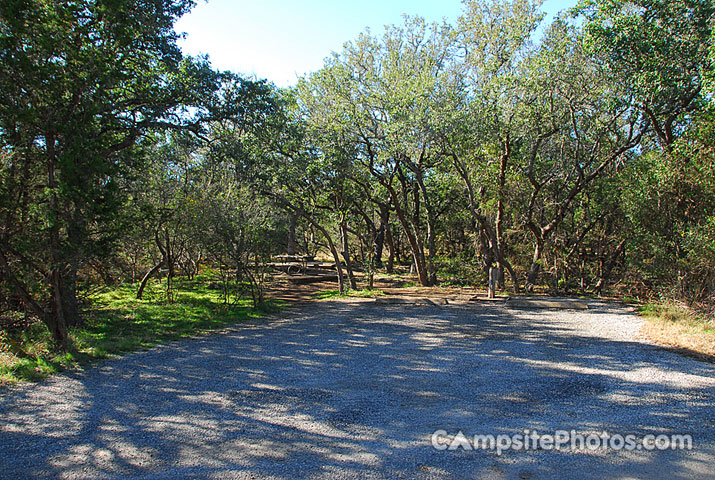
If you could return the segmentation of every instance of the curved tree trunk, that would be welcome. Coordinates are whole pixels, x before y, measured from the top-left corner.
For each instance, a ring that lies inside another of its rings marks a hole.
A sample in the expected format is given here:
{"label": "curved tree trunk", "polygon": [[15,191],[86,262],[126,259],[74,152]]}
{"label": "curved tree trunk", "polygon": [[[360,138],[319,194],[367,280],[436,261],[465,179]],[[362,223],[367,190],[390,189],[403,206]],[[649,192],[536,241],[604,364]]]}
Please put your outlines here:
{"label": "curved tree trunk", "polygon": [[292,206],[288,207],[291,208],[306,219],[313,227],[322,233],[327,242],[335,263],[337,275],[338,290],[340,295],[344,295],[346,291],[344,283],[342,266],[339,253],[328,231],[306,212],[302,209]]}
{"label": "curved tree trunk", "polygon": [[384,247],[386,240],[386,228],[389,221],[389,217],[390,211],[387,205],[382,204],[380,207],[379,221],[380,223],[376,230],[374,238],[374,250],[373,254],[375,266],[379,268],[383,266],[383,262],[382,259]]}
{"label": "curved tree trunk", "polygon": [[424,202],[427,213],[427,242],[428,256],[425,263],[426,265],[429,282],[430,285],[435,285],[437,281],[436,271],[434,265],[434,257],[436,256],[435,233],[435,223],[436,219],[423,179],[421,170],[418,170],[418,174],[416,175],[418,184],[424,198]]}
{"label": "curved tree trunk", "polygon": [[[320,226],[315,221],[314,225],[325,237],[332,255],[334,259],[336,267],[339,294],[343,296],[346,292],[343,276],[343,272],[340,257],[336,247],[332,239],[329,234],[324,228]],[[309,221],[313,222],[312,220]]]}
{"label": "curved tree trunk", "polygon": [[[168,242],[169,240],[167,232],[167,247],[162,245],[159,234],[159,228],[155,232],[155,242],[161,254],[161,260],[144,275],[137,293],[137,299],[142,299],[143,292],[149,279],[160,269],[162,265],[167,264],[171,270],[170,262],[168,261],[169,253],[168,255],[169,247]],[[171,288],[169,284],[167,288]]]}
{"label": "curved tree trunk", "polygon": [[164,263],[163,257],[159,262],[146,273],[142,279],[136,296],[137,299],[141,300],[147,283],[150,278],[159,270]]}

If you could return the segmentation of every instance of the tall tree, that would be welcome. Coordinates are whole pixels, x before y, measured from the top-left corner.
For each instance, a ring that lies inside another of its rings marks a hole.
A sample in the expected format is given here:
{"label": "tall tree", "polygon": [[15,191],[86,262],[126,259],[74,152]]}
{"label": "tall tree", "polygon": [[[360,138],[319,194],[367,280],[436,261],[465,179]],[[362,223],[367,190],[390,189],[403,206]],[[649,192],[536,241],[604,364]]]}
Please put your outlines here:
{"label": "tall tree", "polygon": [[584,0],[574,11],[585,18],[585,47],[594,55],[605,59],[609,67],[621,78],[621,87],[631,95],[636,107],[642,109],[651,121],[651,126],[659,143],[668,151],[689,120],[689,115],[703,106],[703,77],[713,70],[713,60],[709,53],[712,43],[712,23],[715,16],[715,3],[711,0]]}
{"label": "tall tree", "polygon": [[531,37],[543,17],[539,9],[540,2],[530,0],[465,2],[465,10],[458,22],[458,44],[463,52],[464,61],[456,66],[457,80],[461,85],[450,90],[457,96],[445,117],[450,119],[443,131],[442,144],[450,159],[453,167],[466,188],[468,210],[481,230],[486,246],[485,265],[490,268],[495,263],[499,272],[499,283],[503,284],[504,268],[510,273],[515,290],[519,290],[519,280],[507,257],[506,222],[507,180],[516,146],[523,134],[521,110],[526,99],[517,78],[524,72],[520,65],[528,59],[532,49]]}
{"label": "tall tree", "polygon": [[622,160],[638,145],[649,124],[648,120],[632,109],[630,104],[612,82],[611,71],[584,51],[578,29],[565,21],[557,20],[548,30],[538,53],[530,61],[525,72],[527,88],[533,96],[529,114],[530,118],[537,119],[523,147],[523,179],[530,187],[528,202],[523,211],[524,224],[532,235],[535,244],[527,281],[530,286],[535,285],[542,265],[541,259],[547,243],[574,207],[578,198],[601,176],[607,174],[617,161]]}
{"label": "tall tree", "polygon": [[346,150],[352,150],[353,159],[386,190],[409,245],[420,283],[430,285],[435,283],[436,225],[438,210],[431,185],[431,170],[444,160],[437,146],[434,130],[443,100],[440,78],[448,73],[452,42],[451,29],[446,25],[427,25],[423,19],[407,17],[403,27],[389,26],[381,39],[364,33],[354,42],[349,42],[342,52],[327,60],[324,68],[310,77],[302,89],[301,101],[309,123],[326,137],[339,140]]}
{"label": "tall tree", "polygon": [[712,81],[715,62],[713,51],[715,4],[712,0],[589,0],[581,3],[575,11],[584,17],[585,46],[592,55],[602,58],[614,73],[614,84],[628,95],[634,108],[643,112],[650,122],[649,141],[642,144],[642,154],[624,179],[630,187],[624,202],[634,229],[627,243],[634,254],[629,256],[635,271],[653,285],[672,285],[669,293],[694,301],[701,301],[715,289],[707,255],[703,255],[711,241],[708,224],[714,213],[712,203],[712,114],[707,105],[712,105]]}
{"label": "tall tree", "polygon": [[194,5],[191,0],[82,0],[76,1],[12,0],[0,3],[0,147],[4,153],[3,175],[11,179],[0,193],[4,223],[0,228],[0,269],[27,309],[46,323],[58,345],[67,345],[67,326],[80,322],[75,290],[76,273],[93,251],[115,209],[116,178],[132,165],[131,150],[141,136],[151,129],[171,127],[198,131],[203,121],[220,110],[219,86],[228,78],[211,70],[206,59],[184,58],[176,44],[177,36],[173,29],[174,21]]}

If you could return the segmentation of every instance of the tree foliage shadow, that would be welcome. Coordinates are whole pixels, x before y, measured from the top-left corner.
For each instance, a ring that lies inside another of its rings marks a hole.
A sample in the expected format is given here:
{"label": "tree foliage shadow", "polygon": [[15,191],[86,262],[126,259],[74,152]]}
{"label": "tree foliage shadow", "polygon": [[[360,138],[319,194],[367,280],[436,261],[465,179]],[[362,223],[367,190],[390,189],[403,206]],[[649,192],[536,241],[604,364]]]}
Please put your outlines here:
{"label": "tree foliage shadow", "polygon": [[[588,335],[571,325],[554,321],[548,310],[527,315],[498,306],[379,306],[371,303],[323,302],[289,310],[267,322],[251,320],[227,333],[178,341],[118,359],[89,370],[52,378],[40,384],[14,387],[0,401],[0,478],[226,478],[248,476],[263,478],[511,478],[561,475],[565,478],[610,478],[626,474],[638,476],[668,472],[668,478],[696,478],[715,461],[713,422],[714,389],[686,383],[683,378],[712,379],[713,367],[648,345]],[[551,434],[555,429],[637,434],[690,433],[696,438],[697,452],[676,451],[630,454],[622,451],[593,456],[571,452],[511,451],[499,455],[491,451],[435,451],[430,444],[431,433],[438,429],[469,434],[514,434],[529,429]],[[589,322],[620,313],[618,309],[596,303],[588,313]]]}

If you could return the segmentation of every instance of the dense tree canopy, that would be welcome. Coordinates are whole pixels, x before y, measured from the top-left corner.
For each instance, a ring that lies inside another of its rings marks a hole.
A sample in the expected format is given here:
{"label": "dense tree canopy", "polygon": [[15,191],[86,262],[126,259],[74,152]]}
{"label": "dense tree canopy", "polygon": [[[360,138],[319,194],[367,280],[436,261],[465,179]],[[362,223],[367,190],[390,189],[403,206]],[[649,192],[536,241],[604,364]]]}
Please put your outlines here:
{"label": "dense tree canopy", "polygon": [[171,281],[177,275],[193,276],[207,266],[220,274],[226,300],[249,291],[256,304],[261,303],[271,254],[323,255],[334,263],[341,293],[380,272],[410,271],[425,286],[451,281],[484,284],[493,268],[500,287],[600,294],[617,284],[624,293],[669,295],[703,306],[713,305],[715,291],[714,62],[715,57],[714,4],[711,0],[587,0],[545,26],[539,2],[528,0],[469,0],[458,22],[433,24],[409,15],[380,34],[364,33],[327,58],[323,68],[301,79],[296,88],[282,89],[212,70],[207,58],[184,57],[177,46],[173,22],[192,7],[193,1],[128,0],[10,0],[0,4],[0,291],[3,311],[22,311],[45,322],[60,346],[67,341],[66,327],[81,321],[82,288],[95,283],[136,282],[139,297],[150,276],[166,277],[166,300],[171,300]]}
{"label": "dense tree canopy", "polygon": [[173,22],[193,5],[188,1],[98,1],[60,2],[37,0],[3,2],[0,10],[0,137],[3,159],[0,187],[2,191],[0,207],[4,223],[0,232],[0,260],[4,277],[26,307],[47,323],[59,343],[66,342],[66,325],[79,322],[75,285],[77,273],[90,258],[107,255],[106,248],[114,233],[120,191],[118,178],[142,168],[142,159],[135,147],[146,132],[164,128],[201,132],[209,118],[235,113],[240,101],[233,104],[237,81],[230,76],[212,71],[205,59],[184,58],[176,44]]}

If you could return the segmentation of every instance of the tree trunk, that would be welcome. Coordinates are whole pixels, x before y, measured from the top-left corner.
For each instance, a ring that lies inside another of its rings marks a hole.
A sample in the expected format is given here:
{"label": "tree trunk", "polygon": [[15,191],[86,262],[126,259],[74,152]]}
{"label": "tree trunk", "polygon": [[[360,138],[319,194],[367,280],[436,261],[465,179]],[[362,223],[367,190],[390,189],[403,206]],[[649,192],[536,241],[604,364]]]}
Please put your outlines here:
{"label": "tree trunk", "polygon": [[603,288],[608,281],[615,266],[619,258],[624,252],[626,243],[626,239],[623,239],[610,257],[607,262],[601,262],[601,274],[599,279],[594,288],[594,292],[598,295],[601,295]]}
{"label": "tree trunk", "polygon": [[346,269],[351,289],[357,290],[357,284],[354,273],[352,268],[351,259],[349,251],[349,241],[348,237],[347,226],[344,220],[339,225],[341,237],[341,253],[345,261],[346,265]]}
{"label": "tree trunk", "polygon": [[286,205],[297,213],[304,217],[314,228],[322,233],[327,242],[336,266],[338,289],[340,295],[344,295],[346,291],[344,283],[342,266],[339,253],[331,237],[325,228],[324,228],[305,211],[301,208],[290,205],[287,201],[283,200]]}
{"label": "tree trunk", "polygon": [[385,228],[385,239],[389,252],[386,267],[386,272],[390,274],[394,273],[395,251],[395,246],[394,241],[389,224],[387,224]]}
{"label": "tree trunk", "polygon": [[491,247],[485,227],[481,226],[479,233],[480,253],[482,254],[483,264],[483,272],[489,276],[489,270],[493,267],[494,259],[493,249]]}
{"label": "tree trunk", "polygon": [[167,302],[171,303],[174,300],[173,295],[173,281],[175,265],[175,257],[171,242],[171,237],[168,228],[164,230],[165,238],[165,262],[168,270],[167,274],[166,297]]}
{"label": "tree trunk", "polygon": [[504,218],[504,193],[505,187],[507,166],[509,157],[511,153],[511,146],[508,134],[503,143],[504,150],[500,160],[500,166],[497,197],[497,212],[495,225],[496,235],[496,245],[499,253],[497,260],[498,275],[497,282],[500,289],[504,289],[504,264],[501,260],[504,255],[505,246],[504,245],[504,230],[503,226]]}
{"label": "tree trunk", "polygon": [[82,321],[81,315],[77,298],[76,284],[77,280],[77,270],[75,266],[70,266],[67,273],[63,279],[63,297],[62,295],[63,308],[67,326],[72,327],[81,325]]}
{"label": "tree trunk", "polygon": [[49,243],[48,248],[50,268],[50,281],[52,312],[48,317],[48,325],[55,343],[60,349],[66,349],[68,345],[67,325],[65,315],[65,306],[62,273],[63,266],[60,256],[60,237],[59,222],[61,217],[56,189],[55,166],[55,141],[52,135],[46,135],[48,159],[47,165],[48,169],[49,209],[52,216],[49,232]]}
{"label": "tree trunk", "polygon": [[[402,192],[404,208],[400,202],[397,193],[394,188],[391,181],[383,181],[383,184],[387,189],[401,225],[407,238],[412,256],[413,264],[417,274],[419,283],[424,286],[430,286],[429,274],[427,270],[424,252],[424,246],[421,239],[420,232],[420,212],[421,208],[420,190],[419,185],[410,183],[399,165],[396,169],[396,173],[402,187],[401,192]],[[413,210],[412,215],[412,219],[410,220],[406,209],[410,193],[412,194]]]}
{"label": "tree trunk", "polygon": [[150,278],[159,270],[164,263],[164,257],[159,262],[146,273],[142,279],[136,296],[137,299],[141,300],[147,283]]}
{"label": "tree trunk", "polygon": [[489,269],[489,279],[488,294],[488,298],[492,299],[495,297],[495,293],[497,278],[497,269],[493,267]]}
{"label": "tree trunk", "polygon": [[421,249],[421,246],[415,234],[412,230],[409,222],[404,211],[399,203],[399,198],[393,186],[386,182],[383,185],[387,188],[392,198],[398,218],[408,240],[417,272],[418,278],[421,285],[426,286],[430,286],[429,276],[425,267],[424,258],[424,253]]}
{"label": "tree trunk", "polygon": [[425,208],[427,213],[427,241],[428,255],[426,263],[429,284],[434,286],[437,282],[437,279],[434,264],[434,258],[436,254],[435,235],[435,228],[436,216],[427,192],[423,177],[423,171],[421,168],[421,164],[418,164],[416,175],[418,185],[424,199]]}
{"label": "tree trunk", "polygon": [[540,270],[541,265],[540,261],[544,246],[544,238],[537,238],[534,250],[532,261],[527,277],[527,287],[529,291],[533,291],[533,289],[536,284]]}
{"label": "tree trunk", "polygon": [[494,256],[495,260],[505,267],[511,276],[514,290],[517,293],[521,290],[518,278],[510,263],[505,257],[502,250],[499,247],[498,239],[487,218],[479,212],[473,186],[466,168],[462,163],[458,156],[453,155],[453,164],[467,187],[469,210],[475,222],[479,223],[487,234],[489,239],[490,247]]}
{"label": "tree trunk", "polygon": [[387,227],[389,220],[389,215],[390,213],[389,206],[384,204],[380,206],[380,224],[374,237],[374,256],[375,266],[379,268],[383,265],[382,259],[384,246],[386,239]]}
{"label": "tree trunk", "polygon": [[339,294],[343,296],[346,292],[343,276],[343,272],[341,264],[340,257],[334,243],[326,230],[319,226],[316,226],[323,234],[327,241],[329,246],[330,251],[333,256],[336,266],[337,278]]}

